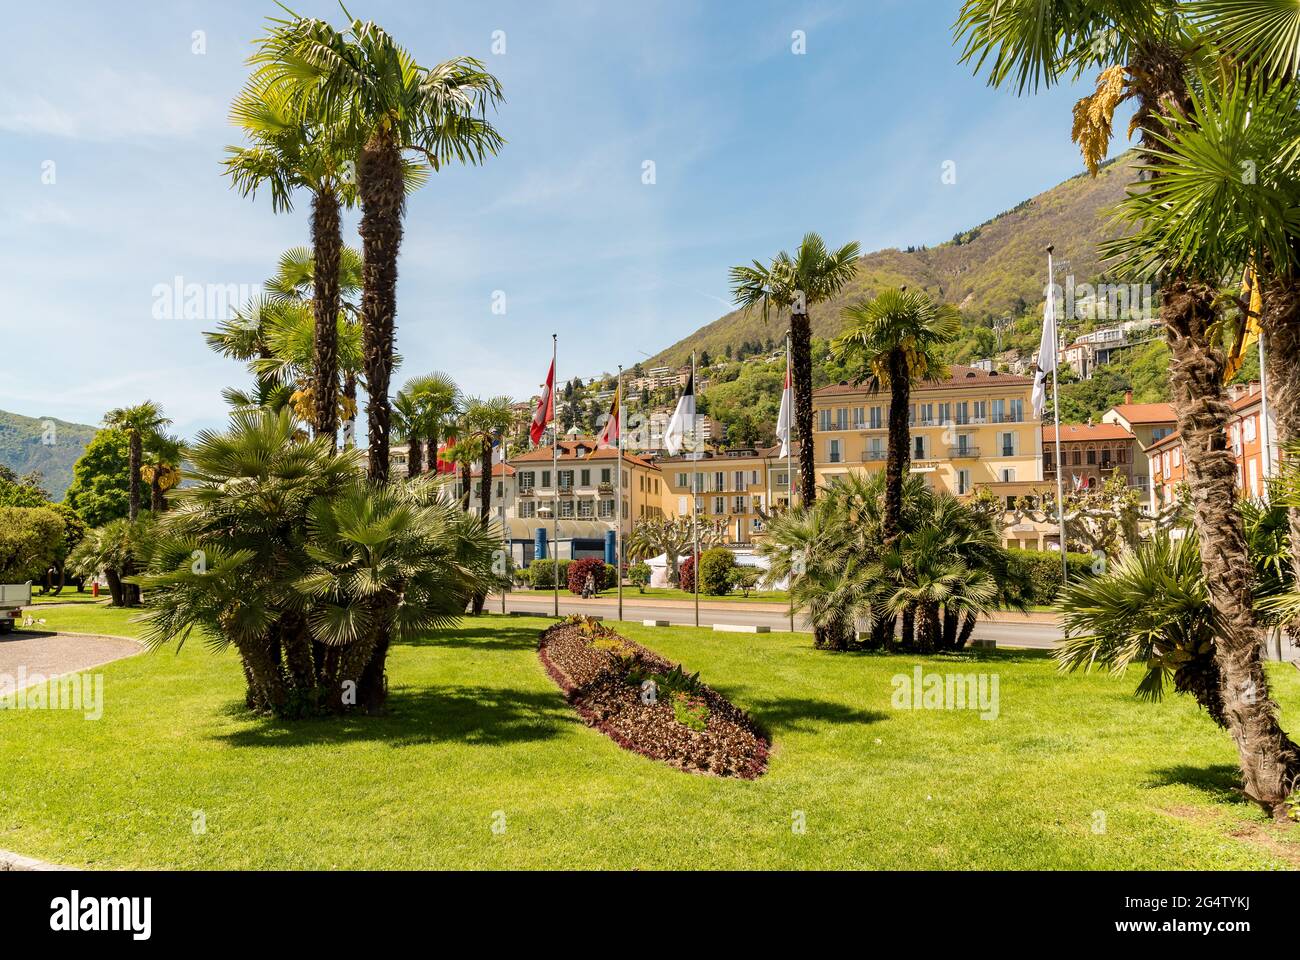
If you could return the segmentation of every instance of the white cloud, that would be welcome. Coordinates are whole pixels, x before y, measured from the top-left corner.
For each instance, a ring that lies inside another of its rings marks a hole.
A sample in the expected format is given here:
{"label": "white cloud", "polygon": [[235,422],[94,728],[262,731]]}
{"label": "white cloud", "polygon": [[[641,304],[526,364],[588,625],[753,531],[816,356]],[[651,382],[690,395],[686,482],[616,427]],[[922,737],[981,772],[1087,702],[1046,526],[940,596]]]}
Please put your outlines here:
{"label": "white cloud", "polygon": [[95,141],[189,139],[204,125],[221,121],[222,111],[217,101],[180,89],[172,83],[148,73],[124,73],[107,68],[87,73],[66,75],[69,82],[60,89],[39,90],[12,85],[0,95],[0,130],[18,134]]}

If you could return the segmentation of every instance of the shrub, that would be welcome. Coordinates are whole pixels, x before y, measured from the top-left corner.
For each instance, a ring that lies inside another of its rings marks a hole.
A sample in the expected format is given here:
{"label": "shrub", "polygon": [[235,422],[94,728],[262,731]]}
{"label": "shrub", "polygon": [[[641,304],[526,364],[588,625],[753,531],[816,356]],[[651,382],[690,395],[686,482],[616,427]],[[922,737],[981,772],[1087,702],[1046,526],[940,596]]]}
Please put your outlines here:
{"label": "shrub", "polygon": [[681,590],[693,593],[695,589],[695,557],[692,556],[687,558],[680,564],[678,585]]}
{"label": "shrub", "polygon": [[568,562],[566,577],[569,592],[575,594],[581,594],[586,580],[590,575],[597,593],[605,587],[606,565],[602,559],[596,558],[584,558]]}
{"label": "shrub", "polygon": [[644,593],[646,586],[651,582],[651,570],[648,564],[642,562],[638,562],[630,567],[628,571],[628,577],[631,582],[636,585],[640,593]]}
{"label": "shrub", "polygon": [[708,706],[703,699],[684,693],[676,693],[672,699],[672,706],[675,718],[679,723],[696,732],[702,732],[706,729],[709,712]]}
{"label": "shrub", "polygon": [[700,589],[702,593],[715,596],[725,595],[730,592],[732,585],[732,576],[736,567],[734,554],[729,550],[720,547],[707,550],[702,554],[700,564]]}
{"label": "shrub", "polygon": [[741,590],[743,596],[747,598],[750,592],[758,587],[763,575],[763,571],[757,567],[737,565],[732,571],[731,578],[733,588]]}
{"label": "shrub", "polygon": [[[534,589],[552,589],[555,584],[553,578],[554,560],[547,558],[534,560],[528,567],[526,572],[530,583]],[[567,570],[571,560],[560,560],[559,564],[561,581],[566,578]]]}
{"label": "shrub", "polygon": [[619,581],[619,573],[618,569],[615,565],[604,563],[604,582],[606,587],[614,587],[618,585]]}
{"label": "shrub", "polygon": [[0,512],[0,583],[43,581],[47,570],[59,557],[64,542],[65,524],[59,513],[48,507],[1,507]]}
{"label": "shrub", "polygon": [[[1046,605],[1054,603],[1063,583],[1061,556],[1057,551],[1037,551],[1011,548],[1006,550],[1008,561],[1007,587],[1029,604]],[[1069,552],[1067,559],[1071,581],[1093,576],[1093,557],[1087,554]]]}

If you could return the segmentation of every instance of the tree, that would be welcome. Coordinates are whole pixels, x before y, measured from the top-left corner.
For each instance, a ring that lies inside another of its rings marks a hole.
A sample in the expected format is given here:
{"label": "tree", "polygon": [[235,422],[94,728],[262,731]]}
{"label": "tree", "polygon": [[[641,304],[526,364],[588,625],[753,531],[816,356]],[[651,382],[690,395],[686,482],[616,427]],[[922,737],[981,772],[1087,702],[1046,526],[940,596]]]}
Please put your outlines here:
{"label": "tree", "polygon": [[146,513],[134,521],[122,517],[89,531],[69,556],[66,567],[81,579],[93,579],[103,574],[108,585],[112,606],[135,607],[141,604],[140,586],[128,580],[148,561],[154,542],[155,526],[152,513]]}
{"label": "tree", "polygon": [[147,438],[144,445],[144,461],[141,468],[141,478],[149,484],[151,493],[150,510],[156,516],[166,510],[166,492],[179,485],[182,478],[181,466],[184,457],[185,445],[181,438],[156,432]]}
{"label": "tree", "polygon": [[48,506],[36,507],[6,507],[0,507],[0,583],[22,583],[29,580],[43,582],[47,570],[57,562],[65,534],[65,525],[60,515]]}
{"label": "tree", "polygon": [[[464,441],[477,441],[479,448],[480,485],[479,490],[479,517],[485,529],[491,529],[491,512],[493,453],[494,446],[503,442],[512,422],[511,400],[507,395],[489,398],[470,398],[466,403],[462,421],[467,431]],[[475,616],[481,614],[487,594],[476,594],[473,599],[472,610]]]}
{"label": "tree", "polygon": [[45,506],[49,501],[49,495],[42,485],[41,473],[33,471],[20,478],[8,466],[0,465],[0,507],[26,507],[31,508]]}
{"label": "tree", "polygon": [[413,477],[421,473],[426,459],[422,454],[427,453],[427,466],[432,473],[437,471],[438,447],[443,437],[456,421],[461,412],[461,392],[450,376],[435,372],[412,378],[399,391],[393,407],[397,416],[396,433],[398,439],[409,443],[408,475]]}
{"label": "tree", "polygon": [[164,416],[160,407],[150,400],[139,405],[111,410],[104,416],[104,427],[125,431],[128,439],[128,518],[133,521],[138,518],[141,502],[141,472],[144,440],[169,426],[172,422]]}
{"label": "tree", "polygon": [[[1217,630],[1215,655],[1222,677],[1224,711],[1237,746],[1247,795],[1276,816],[1282,815],[1287,797],[1300,773],[1300,753],[1278,724],[1259,653],[1260,637],[1252,601],[1246,541],[1235,505],[1235,465],[1224,439],[1230,408],[1221,389],[1227,360],[1218,340],[1217,277],[1183,263],[1172,264],[1163,274],[1160,313],[1170,351],[1169,382],[1185,450],[1195,527]],[[1131,98],[1138,104],[1133,123],[1144,151],[1157,151],[1187,137],[1198,120],[1193,94],[1196,64],[1213,63],[1219,51],[1185,21],[1186,6],[1169,0],[1129,0],[1121,3],[1081,4],[1063,0],[1011,5],[994,0],[966,0],[957,22],[958,35],[965,38],[964,61],[973,61],[978,71],[988,62],[990,84],[1013,81],[1019,93],[1051,85],[1066,75],[1102,66],[1096,93],[1075,105],[1073,138],[1080,144],[1086,165],[1094,174],[1109,144],[1114,107]],[[1142,195],[1159,194],[1166,172],[1147,164]],[[1149,206],[1141,216],[1154,218],[1148,237],[1158,231],[1159,211]],[[1185,239],[1193,234],[1179,224],[1177,232]],[[1180,242],[1171,232],[1165,237],[1171,245]]]}
{"label": "tree", "polygon": [[813,434],[811,328],[808,312],[812,306],[830,298],[854,277],[859,253],[859,243],[851,242],[833,252],[828,250],[823,239],[815,233],[807,233],[793,255],[782,251],[766,266],[756,260],[749,266],[737,266],[730,269],[733,302],[746,311],[759,306],[765,322],[772,308],[790,310],[790,332],[795,414],[794,424],[799,440],[800,495],[804,504],[812,504],[816,497],[814,438]]}
{"label": "tree", "polygon": [[[679,582],[680,559],[693,551],[694,543],[694,532],[691,518],[687,516],[675,518],[663,517],[639,519],[628,536],[625,545],[627,556],[633,560],[648,560],[664,554],[668,568],[670,585],[676,586]],[[726,542],[726,519],[710,520],[699,518],[699,543],[702,550]]]}
{"label": "tree", "polygon": [[388,394],[392,372],[397,264],[402,236],[408,156],[416,157],[436,171],[453,161],[477,164],[497,153],[504,141],[486,118],[486,109],[501,101],[500,83],[475,59],[464,57],[424,69],[377,24],[353,19],[342,32],[323,21],[296,17],[275,21],[253,61],[259,65],[259,80],[273,87],[285,87],[289,97],[337,133],[354,150],[364,255],[363,327],[368,409],[369,473],[380,484],[388,480],[391,409]]}
{"label": "tree", "polygon": [[961,330],[960,314],[955,307],[938,303],[921,291],[910,292],[905,289],[887,290],[874,299],[848,307],[842,312],[848,326],[831,344],[832,357],[854,369],[854,379],[873,393],[886,389],[890,391],[885,507],[883,534],[887,546],[900,534],[903,482],[910,460],[910,395],[913,385],[923,381],[939,381],[948,377],[948,368],[939,357],[941,349],[956,340]]}
{"label": "tree", "polygon": [[65,502],[79,514],[89,527],[100,527],[112,520],[126,516],[129,508],[129,438],[124,430],[104,429],[96,433],[73,466],[74,479],[65,496]]}

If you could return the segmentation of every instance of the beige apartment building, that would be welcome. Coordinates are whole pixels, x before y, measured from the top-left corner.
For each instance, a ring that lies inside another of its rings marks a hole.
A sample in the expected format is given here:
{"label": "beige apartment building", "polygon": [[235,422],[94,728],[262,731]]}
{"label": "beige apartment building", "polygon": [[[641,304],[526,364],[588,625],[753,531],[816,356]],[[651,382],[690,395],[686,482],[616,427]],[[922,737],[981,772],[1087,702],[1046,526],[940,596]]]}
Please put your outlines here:
{"label": "beige apartment building", "polygon": [[[789,504],[790,472],[786,459],[779,456],[779,446],[768,448],[740,448],[731,450],[702,452],[696,460],[687,455],[660,458],[655,461],[664,478],[663,511],[666,516],[691,516],[691,490],[696,492],[700,518],[711,521],[726,520],[726,542],[736,544],[749,544],[764,531],[763,515],[784,509]],[[791,462],[797,474],[797,458],[791,458]]]}
{"label": "beige apartment building", "polygon": [[[911,472],[922,475],[931,487],[963,497],[984,486],[998,492],[1042,479],[1042,426],[1031,404],[1032,378],[955,365],[946,381],[916,385],[911,391],[910,430]],[[883,470],[887,453],[889,394],[884,391],[874,394],[859,385],[843,382],[814,391],[815,472],[820,485],[828,484],[851,472]]]}

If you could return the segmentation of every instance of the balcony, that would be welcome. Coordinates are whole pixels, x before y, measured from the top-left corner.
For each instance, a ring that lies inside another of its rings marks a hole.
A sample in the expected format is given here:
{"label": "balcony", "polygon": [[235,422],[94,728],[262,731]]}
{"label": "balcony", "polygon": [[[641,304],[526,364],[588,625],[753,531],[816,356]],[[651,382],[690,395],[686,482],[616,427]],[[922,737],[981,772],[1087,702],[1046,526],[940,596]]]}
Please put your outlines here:
{"label": "balcony", "polygon": [[995,415],[990,418],[990,422],[1002,424],[1005,423],[1020,423],[1024,422],[1023,415],[1018,415],[1010,413],[999,415]]}
{"label": "balcony", "polygon": [[979,459],[979,448],[975,446],[958,446],[949,448],[949,459]]}
{"label": "balcony", "polygon": [[567,485],[563,484],[558,487],[558,492],[561,497],[570,497],[574,496],[574,487],[570,484]]}
{"label": "balcony", "polygon": [[535,488],[531,487],[521,487],[517,492],[517,496],[520,498],[530,498],[535,496],[536,494]]}
{"label": "balcony", "polygon": [[597,488],[599,493],[604,494],[612,494],[614,491],[614,484],[611,482],[600,482]]}
{"label": "balcony", "polygon": [[868,449],[861,452],[861,462],[876,462],[886,460],[888,455],[888,451],[884,449]]}

